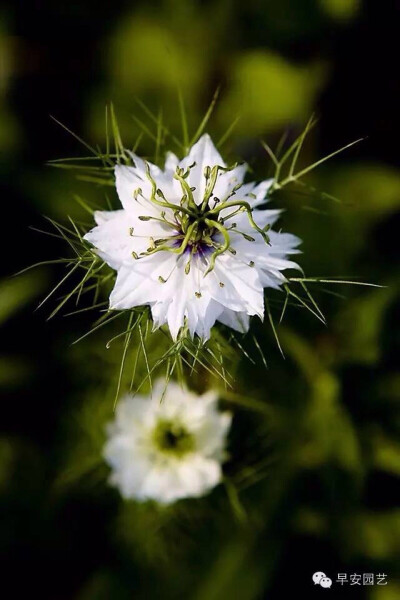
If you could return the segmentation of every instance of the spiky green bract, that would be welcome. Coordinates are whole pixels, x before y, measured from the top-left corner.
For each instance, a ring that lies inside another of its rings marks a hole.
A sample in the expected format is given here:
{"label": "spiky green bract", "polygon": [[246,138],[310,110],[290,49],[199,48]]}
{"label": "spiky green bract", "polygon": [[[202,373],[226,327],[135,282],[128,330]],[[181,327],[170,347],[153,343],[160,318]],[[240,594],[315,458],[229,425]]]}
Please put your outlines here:
{"label": "spiky green bract", "polygon": [[[126,386],[125,378],[129,372],[129,387],[134,390],[151,383],[154,374],[163,369],[167,383],[173,377],[183,381],[185,371],[193,376],[196,371],[221,379],[228,388],[233,380],[231,371],[242,354],[253,360],[240,340],[240,336],[223,327],[212,330],[211,339],[205,343],[198,337],[190,338],[187,327],[182,328],[176,340],[172,340],[167,328],[162,327],[154,334],[149,308],[145,307],[117,311],[109,310],[107,300],[115,275],[83,238],[91,224],[73,222],[71,218],[68,226],[51,221],[57,235],[66,241],[73,256],[50,262],[63,264],[67,271],[55,288],[47,295],[42,304],[70,280],[74,279],[72,290],[67,293],[51,313],[50,318],[75,299],[76,308],[68,313],[101,311],[100,317],[80,339],[109,324],[115,329],[106,347],[119,342],[121,346],[121,360],[117,382],[116,399],[121,388]],[[59,159],[51,162],[50,166],[74,172],[77,178],[105,188],[106,192],[114,185],[113,171],[116,164],[132,165],[131,153],[125,149],[113,106],[109,105],[105,112],[106,145],[104,150],[88,144],[62,124],[56,121],[89,150],[91,154],[77,159]],[[160,162],[167,148],[182,154],[202,135],[209,120],[217,98],[217,93],[194,135],[190,137],[182,96],[179,101],[182,120],[183,142],[162,121],[162,113],[154,114],[143,103],[137,101],[144,114],[144,119],[133,117],[141,132],[131,150],[136,151],[144,135],[154,142],[154,163]],[[264,142],[262,143],[274,166],[273,182],[268,191],[269,198],[289,185],[302,186],[311,191],[316,191],[302,182],[302,178],[325,161],[353,144],[348,145],[306,167],[297,169],[297,164],[306,138],[316,122],[312,117],[302,133],[286,148],[284,139],[275,152]],[[281,352],[278,329],[288,307],[293,306],[305,309],[325,324],[324,316],[308,287],[309,283],[336,283],[334,278],[309,278],[305,277],[287,278],[284,298],[268,297],[265,303],[266,317]],[[254,335],[250,332],[254,357],[267,365],[263,350]],[[94,214],[94,206],[77,194],[74,199],[86,213]],[[139,361],[144,361],[147,375],[136,382],[136,368]],[[243,209],[252,222],[252,210],[247,206],[235,206],[231,210]],[[235,124],[221,136],[221,143],[226,142]],[[182,190],[186,189],[184,173],[176,173],[181,180]],[[220,252],[218,248],[213,255],[214,264]],[[110,210],[112,206],[106,193],[107,206]],[[186,190],[187,202],[190,200],[190,190]],[[358,283],[341,279],[340,283]],[[152,342],[157,339],[156,350]],[[153,195],[156,201],[158,189]],[[192,233],[188,220],[188,231]],[[83,299],[88,299],[83,307]]]}

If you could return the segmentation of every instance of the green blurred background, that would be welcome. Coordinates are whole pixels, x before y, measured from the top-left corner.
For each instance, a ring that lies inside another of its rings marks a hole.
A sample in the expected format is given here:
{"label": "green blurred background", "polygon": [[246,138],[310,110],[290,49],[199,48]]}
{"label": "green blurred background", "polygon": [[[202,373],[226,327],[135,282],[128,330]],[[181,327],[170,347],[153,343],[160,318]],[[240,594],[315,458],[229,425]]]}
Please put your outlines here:
{"label": "green blurred background", "polygon": [[[43,599],[112,600],[139,598],[191,598],[198,600],[281,598],[283,594],[396,600],[400,595],[396,574],[400,545],[400,515],[398,506],[399,444],[399,329],[397,245],[400,222],[400,177],[394,160],[398,154],[398,82],[395,59],[398,30],[395,3],[367,0],[249,0],[245,2],[177,0],[99,3],[32,1],[7,2],[0,13],[0,139],[2,192],[2,278],[0,282],[0,386],[3,410],[0,441],[1,547],[6,575],[16,570],[11,597],[21,598],[34,591]],[[308,275],[356,277],[388,287],[381,289],[338,286],[320,289],[317,298],[329,321],[326,328],[305,311],[290,308],[279,332],[286,358],[282,360],[267,324],[254,323],[254,330],[268,360],[268,370],[243,358],[237,363],[235,393],[223,393],[224,402],[236,410],[226,468],[232,487],[219,486],[207,499],[182,501],[166,510],[150,504],[125,503],[106,483],[107,471],[100,458],[105,423],[111,416],[121,348],[104,349],[113,328],[71,346],[92,322],[86,314],[46,321],[50,309],[33,310],[60,277],[60,268],[42,268],[12,279],[11,275],[28,264],[65,255],[68,249],[56,239],[33,232],[29,227],[46,228],[43,217],[83,219],[81,208],[72,201],[73,192],[104,207],[104,189],[44,165],[49,159],[83,155],[86,151],[49,118],[50,113],[93,144],[104,142],[104,106],[113,100],[126,145],[132,145],[142,130],[140,152],[150,155],[155,143],[134,116],[153,132],[151,121],[135,102],[139,98],[180,136],[177,88],[182,89],[192,134],[219,85],[221,96],[207,131],[217,140],[237,117],[237,123],[224,147],[226,155],[247,160],[257,178],[266,178],[269,166],[259,141],[263,137],[274,147],[285,130],[290,141],[299,134],[313,111],[321,118],[301,157],[304,165],[357,138],[368,138],[306,178],[309,185],[342,199],[340,205],[318,194],[285,193],[274,204],[287,208],[283,226],[303,239],[301,263]],[[334,581],[340,573],[387,573],[387,586],[340,586]],[[329,592],[313,586],[310,576],[321,569],[335,582]]]}

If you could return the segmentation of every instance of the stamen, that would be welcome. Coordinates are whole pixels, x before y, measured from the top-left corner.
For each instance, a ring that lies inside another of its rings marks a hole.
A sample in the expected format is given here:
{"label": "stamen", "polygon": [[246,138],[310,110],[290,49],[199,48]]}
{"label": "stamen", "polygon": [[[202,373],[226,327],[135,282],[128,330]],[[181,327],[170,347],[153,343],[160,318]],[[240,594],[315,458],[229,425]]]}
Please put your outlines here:
{"label": "stamen", "polygon": [[142,189],[140,187],[136,189],[133,194],[135,201],[137,201],[138,196],[142,196],[143,197]]}
{"label": "stamen", "polygon": [[192,188],[189,185],[186,179],[189,174],[190,170],[188,169],[187,173],[181,175],[181,171],[178,167],[176,172],[173,177],[178,180],[180,183],[184,196],[188,201],[189,206],[197,210],[197,206],[194,200]]}
{"label": "stamen", "polygon": [[[157,187],[156,183],[151,174],[149,164],[145,163],[146,172],[146,176],[148,180],[149,180],[151,184],[152,190],[150,201],[158,205],[163,207],[170,208],[175,211],[185,213],[191,216],[196,216],[193,212],[188,209],[184,207],[175,205],[166,201],[161,201],[156,198],[157,191]],[[177,171],[182,171],[182,169],[177,168]]]}
{"label": "stamen", "polygon": [[223,201],[226,202],[227,200],[235,195],[236,195],[236,193],[243,185],[243,183],[240,183],[235,186],[234,187],[230,193],[225,197]]}
{"label": "stamen", "polygon": [[207,183],[203,201],[201,207],[202,212],[206,209],[209,200],[212,194],[217,181],[218,175],[219,166],[217,165],[211,168],[210,175],[207,179]]}
{"label": "stamen", "polygon": [[230,239],[229,234],[226,228],[221,225],[218,221],[211,220],[209,219],[205,219],[205,223],[211,228],[216,228],[222,235],[224,239],[224,243],[211,255],[210,264],[208,268],[204,274],[204,277],[211,271],[214,269],[215,263],[217,257],[228,249],[230,244]]}
{"label": "stamen", "polygon": [[[158,251],[167,251],[172,252],[178,254],[182,254],[186,249],[188,245],[195,227],[197,227],[197,222],[193,222],[188,228],[180,246],[178,247],[173,246],[163,245],[153,248],[149,248],[147,251],[148,254],[152,254]],[[146,254],[145,252],[141,254]]]}
{"label": "stamen", "polygon": [[241,206],[247,213],[249,221],[252,227],[261,234],[265,242],[269,245],[270,241],[269,238],[263,229],[260,228],[255,222],[252,214],[253,210],[251,206],[246,202],[242,200],[236,200],[238,201],[224,202],[220,206],[209,211],[205,214],[212,216],[219,214],[223,209],[233,206]]}
{"label": "stamen", "polygon": [[166,280],[164,277],[160,276],[159,275],[158,279],[160,282],[161,283],[166,283],[170,278],[174,272],[177,267],[177,263],[175,263],[175,264],[166,278]]}

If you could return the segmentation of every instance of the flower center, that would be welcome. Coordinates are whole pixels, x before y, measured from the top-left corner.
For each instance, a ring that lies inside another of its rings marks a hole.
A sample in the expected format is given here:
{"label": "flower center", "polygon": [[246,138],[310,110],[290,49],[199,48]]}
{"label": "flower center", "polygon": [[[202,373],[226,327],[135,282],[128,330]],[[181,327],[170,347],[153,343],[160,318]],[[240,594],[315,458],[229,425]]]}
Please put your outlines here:
{"label": "flower center", "polygon": [[153,433],[153,440],[158,450],[165,454],[172,455],[180,457],[194,450],[195,444],[194,436],[186,430],[181,424],[170,421],[162,420],[158,422],[158,423]]}
{"label": "flower center", "polygon": [[[214,196],[214,189],[220,172],[226,172],[233,168],[217,166],[205,168],[204,175],[206,184],[203,198],[201,204],[196,204],[193,193],[197,188],[189,186],[188,179],[193,163],[187,170],[177,167],[174,177],[180,183],[183,195],[179,204],[171,203],[157,186],[156,182],[150,172],[150,167],[146,163],[146,175],[152,187],[150,201],[155,205],[172,210],[174,217],[166,218],[166,210],[160,211],[160,217],[144,215],[138,216],[139,220],[148,221],[152,219],[163,223],[174,230],[175,234],[164,238],[156,239],[150,238],[151,246],[140,255],[147,256],[156,252],[167,251],[182,255],[190,252],[190,257],[185,267],[186,275],[190,270],[190,261],[193,254],[199,253],[203,254],[211,250],[208,267],[204,273],[204,277],[214,269],[216,258],[228,250],[235,254],[236,252],[230,245],[230,231],[243,235],[247,241],[255,241],[255,238],[236,228],[236,223],[231,223],[229,227],[225,227],[225,221],[240,213],[247,213],[249,223],[256,232],[261,235],[265,242],[269,243],[267,232],[269,225],[261,229],[255,222],[252,215],[252,208],[246,199],[236,198],[236,192],[242,187],[241,183],[232,188],[222,200]],[[139,187],[134,193],[135,201],[142,192]],[[131,253],[135,259],[140,258],[135,252]],[[220,241],[216,242],[214,238],[218,233]],[[165,279],[160,276],[158,281],[165,283]],[[228,214],[222,215],[226,208]],[[253,195],[248,192],[247,196]]]}
{"label": "flower center", "polygon": [[190,253],[191,255],[198,254],[204,255],[206,253],[213,250],[216,246],[212,236],[216,233],[215,228],[207,226],[201,218],[189,217],[182,219],[180,225],[181,237],[176,240],[176,245],[180,247],[183,239],[187,236],[187,246],[185,250],[186,254]]}

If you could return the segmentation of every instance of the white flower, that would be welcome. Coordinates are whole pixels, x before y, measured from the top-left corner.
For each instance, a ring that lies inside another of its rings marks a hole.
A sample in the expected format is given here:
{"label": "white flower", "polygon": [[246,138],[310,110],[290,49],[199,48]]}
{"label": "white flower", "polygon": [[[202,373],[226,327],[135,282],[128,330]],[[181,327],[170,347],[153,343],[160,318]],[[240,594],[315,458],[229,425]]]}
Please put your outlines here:
{"label": "white flower", "polygon": [[243,183],[247,165],[227,167],[208,135],[203,135],[182,161],[169,152],[163,170],[131,153],[134,166],[117,165],[115,169],[116,187],[123,209],[114,211],[99,211],[94,214],[97,226],[84,237],[95,246],[97,253],[118,273],[115,286],[110,297],[110,309],[127,309],[141,305],[150,305],[155,328],[167,323],[173,338],[177,338],[181,327],[186,326],[189,333],[207,339],[216,320],[242,332],[248,331],[250,315],[258,315],[262,320],[264,313],[263,288],[278,288],[286,280],[281,270],[299,267],[286,256],[296,253],[300,241],[295,235],[268,230],[280,215],[281,210],[259,210],[273,181],[269,179],[260,183]]}
{"label": "white flower", "polygon": [[212,391],[200,396],[183,390],[177,383],[170,382],[163,399],[161,399],[165,383],[160,379],[154,386],[152,397],[128,395],[121,399],[117,407],[115,421],[107,426],[108,440],[104,449],[104,456],[112,471],[110,483],[118,487],[123,497],[141,500],[152,499],[164,504],[173,502],[181,498],[202,496],[219,483],[222,477],[221,464],[224,458],[224,450],[227,434],[231,421],[231,414],[217,412],[217,397]]}

